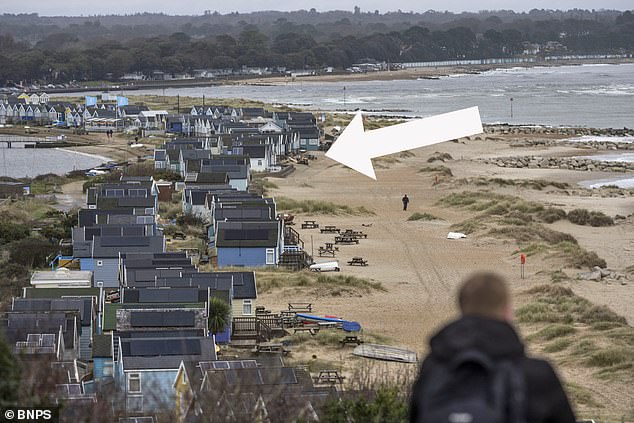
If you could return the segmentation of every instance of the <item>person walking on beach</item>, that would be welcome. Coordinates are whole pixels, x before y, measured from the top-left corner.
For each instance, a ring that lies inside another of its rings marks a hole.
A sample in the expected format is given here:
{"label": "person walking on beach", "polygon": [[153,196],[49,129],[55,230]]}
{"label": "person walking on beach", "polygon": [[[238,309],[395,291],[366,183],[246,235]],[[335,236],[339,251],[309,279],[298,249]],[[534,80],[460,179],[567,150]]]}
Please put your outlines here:
{"label": "person walking on beach", "polygon": [[402,199],[403,207],[403,211],[406,211],[409,203],[409,199],[406,193]]}
{"label": "person walking on beach", "polygon": [[471,276],[463,283],[458,295],[458,303],[462,316],[439,331],[430,341],[431,351],[422,364],[418,378],[413,387],[410,406],[410,423],[462,422],[479,423],[575,423],[575,418],[567,397],[555,372],[547,361],[526,357],[524,347],[512,325],[512,312],[507,284],[503,278],[493,273],[478,273]]}

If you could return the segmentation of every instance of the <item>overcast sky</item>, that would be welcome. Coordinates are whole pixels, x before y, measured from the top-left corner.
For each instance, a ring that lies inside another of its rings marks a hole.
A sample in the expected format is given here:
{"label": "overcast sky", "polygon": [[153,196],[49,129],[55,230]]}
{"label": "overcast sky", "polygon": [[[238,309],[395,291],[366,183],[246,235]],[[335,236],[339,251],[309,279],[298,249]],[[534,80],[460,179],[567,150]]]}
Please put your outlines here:
{"label": "overcast sky", "polygon": [[0,13],[38,13],[42,15],[72,15],[119,14],[141,12],[162,12],[170,14],[201,14],[207,9],[224,13],[236,11],[243,12],[262,10],[291,10],[316,8],[320,11],[331,10],[352,10],[355,5],[359,5],[363,11],[373,11],[378,8],[381,12],[398,10],[422,12],[431,9],[441,11],[447,10],[455,12],[498,9],[529,10],[534,8],[543,9],[570,9],[574,8],[593,9],[609,9],[626,10],[634,8],[632,0],[536,0],[527,2],[494,0],[371,0],[271,0],[226,1],[198,0],[177,1],[173,0],[103,0],[99,1],[85,0],[23,0],[17,1],[1,0]]}

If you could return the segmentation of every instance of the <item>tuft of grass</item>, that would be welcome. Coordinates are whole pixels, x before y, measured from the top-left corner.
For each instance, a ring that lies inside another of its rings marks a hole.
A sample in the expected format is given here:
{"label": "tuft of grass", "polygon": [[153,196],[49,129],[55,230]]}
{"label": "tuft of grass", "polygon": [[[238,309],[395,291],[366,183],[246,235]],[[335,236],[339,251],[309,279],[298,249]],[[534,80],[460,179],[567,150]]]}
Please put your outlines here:
{"label": "tuft of grass", "polygon": [[582,225],[589,225],[595,227],[611,226],[614,225],[614,219],[606,215],[602,212],[596,211],[589,211],[586,209],[576,209],[569,212],[567,217],[569,221],[575,224]]}
{"label": "tuft of grass", "polygon": [[553,324],[544,328],[538,332],[532,335],[528,339],[530,340],[539,339],[547,341],[552,340],[556,338],[561,338],[572,334],[576,331],[574,327],[568,324]]}
{"label": "tuft of grass", "polygon": [[449,160],[453,160],[453,158],[450,153],[442,152],[434,152],[427,160],[428,163],[432,163],[436,161],[440,161],[444,162]]}
{"label": "tuft of grass", "polygon": [[264,179],[262,184],[265,189],[278,189],[279,187],[278,185],[268,179]]}
{"label": "tuft of grass", "polygon": [[418,173],[438,173],[444,176],[450,177],[453,176],[451,169],[445,166],[441,165],[437,166],[426,166],[420,169]]}
{"label": "tuft of grass", "polygon": [[568,395],[571,399],[574,404],[580,405],[584,405],[589,407],[598,408],[603,408],[603,405],[594,400],[591,392],[585,388],[581,386],[571,382],[567,382],[565,385],[566,391]]}
{"label": "tuft of grass", "polygon": [[562,209],[557,208],[553,207],[548,207],[538,213],[537,217],[542,221],[546,223],[553,223],[559,220],[566,218],[566,212]]}
{"label": "tuft of grass", "polygon": [[596,252],[592,251],[588,251],[577,245],[575,239],[574,243],[568,241],[560,242],[554,247],[560,256],[566,259],[567,264],[575,268],[592,268],[596,266],[603,268],[607,267],[607,262],[598,256]]}
{"label": "tuft of grass", "polygon": [[559,270],[551,272],[550,276],[553,283],[558,283],[569,279],[569,277],[566,273],[561,270]]}
{"label": "tuft of grass", "polygon": [[415,212],[406,220],[411,221],[417,221],[421,220],[426,221],[439,220],[439,218],[435,216],[428,213],[423,213]]}
{"label": "tuft of grass", "polygon": [[634,359],[634,350],[620,347],[610,347],[595,352],[590,356],[586,363],[588,366],[595,367],[610,367],[633,361]]}
{"label": "tuft of grass", "polygon": [[346,205],[337,204],[330,202],[311,200],[297,200],[285,197],[276,197],[276,202],[279,210],[298,213],[335,215],[343,214],[354,215],[374,215],[374,212],[362,206],[360,207],[353,207]]}
{"label": "tuft of grass", "polygon": [[553,353],[560,352],[568,348],[572,343],[573,342],[569,339],[557,339],[543,348],[544,352],[549,353]]}
{"label": "tuft of grass", "polygon": [[486,229],[487,226],[479,219],[471,219],[455,224],[450,227],[450,230],[460,232],[466,234],[471,234],[477,232],[475,231]]}

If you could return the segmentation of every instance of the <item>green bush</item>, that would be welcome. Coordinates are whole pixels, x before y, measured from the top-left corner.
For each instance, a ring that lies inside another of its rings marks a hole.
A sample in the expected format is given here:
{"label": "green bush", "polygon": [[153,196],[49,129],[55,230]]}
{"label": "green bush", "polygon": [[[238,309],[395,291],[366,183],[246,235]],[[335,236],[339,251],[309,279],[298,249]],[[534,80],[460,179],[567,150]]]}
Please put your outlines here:
{"label": "green bush", "polygon": [[29,227],[25,225],[7,222],[0,222],[0,245],[8,242],[20,240],[29,236],[31,231]]}
{"label": "green bush", "polygon": [[594,367],[609,367],[623,363],[627,361],[631,361],[634,357],[634,353],[630,350],[625,348],[610,348],[598,351],[591,355],[587,362],[588,365]]}
{"label": "green bush", "polygon": [[10,260],[14,263],[22,265],[31,268],[43,267],[48,265],[48,259],[57,252],[57,247],[46,240],[41,238],[30,237],[11,243],[9,247]]}

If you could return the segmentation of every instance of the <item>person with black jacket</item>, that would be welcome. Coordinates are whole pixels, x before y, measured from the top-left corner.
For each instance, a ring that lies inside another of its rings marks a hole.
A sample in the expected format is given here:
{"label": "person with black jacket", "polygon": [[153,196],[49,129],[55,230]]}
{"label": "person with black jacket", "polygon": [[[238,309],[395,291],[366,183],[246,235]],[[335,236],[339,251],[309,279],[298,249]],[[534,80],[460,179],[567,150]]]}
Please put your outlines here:
{"label": "person with black jacket", "polygon": [[477,273],[468,278],[461,287],[458,300],[462,317],[446,326],[430,339],[431,351],[422,364],[418,378],[413,387],[410,406],[410,423],[500,422],[549,423],[575,423],[575,417],[567,397],[555,372],[547,361],[527,357],[522,343],[512,325],[512,312],[509,293],[505,280],[494,273]]}

